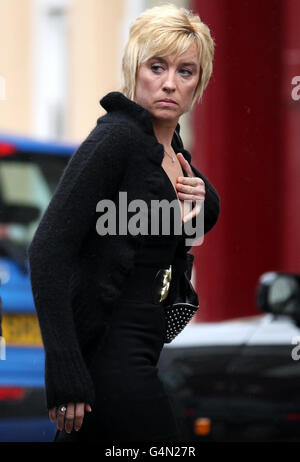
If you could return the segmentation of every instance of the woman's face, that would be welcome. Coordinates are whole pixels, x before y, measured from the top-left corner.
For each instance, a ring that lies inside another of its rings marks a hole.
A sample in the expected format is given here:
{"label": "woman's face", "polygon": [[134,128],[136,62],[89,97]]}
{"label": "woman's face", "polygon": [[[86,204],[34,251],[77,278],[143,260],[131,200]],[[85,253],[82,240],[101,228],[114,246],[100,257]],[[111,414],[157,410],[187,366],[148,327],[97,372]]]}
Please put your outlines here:
{"label": "woman's face", "polygon": [[[176,58],[172,54],[165,57],[153,57],[139,66],[137,74],[135,94],[134,101],[149,111],[154,119],[173,120],[176,122],[183,113],[188,111],[191,104],[194,93],[198,83],[200,72],[200,66],[198,57],[197,46],[193,43],[188,50]],[[167,98],[175,102],[161,102]]]}

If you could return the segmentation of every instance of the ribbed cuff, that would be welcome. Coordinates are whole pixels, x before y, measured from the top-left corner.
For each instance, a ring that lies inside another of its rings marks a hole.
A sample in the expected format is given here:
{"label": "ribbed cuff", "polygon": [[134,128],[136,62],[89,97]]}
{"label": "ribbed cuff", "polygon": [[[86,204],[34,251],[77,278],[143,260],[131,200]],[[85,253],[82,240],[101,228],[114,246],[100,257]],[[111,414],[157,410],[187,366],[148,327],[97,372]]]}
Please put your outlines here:
{"label": "ribbed cuff", "polygon": [[45,359],[45,377],[47,409],[63,404],[84,402],[89,404],[93,407],[95,400],[95,394],[93,382],[80,352],[60,351],[47,351]]}

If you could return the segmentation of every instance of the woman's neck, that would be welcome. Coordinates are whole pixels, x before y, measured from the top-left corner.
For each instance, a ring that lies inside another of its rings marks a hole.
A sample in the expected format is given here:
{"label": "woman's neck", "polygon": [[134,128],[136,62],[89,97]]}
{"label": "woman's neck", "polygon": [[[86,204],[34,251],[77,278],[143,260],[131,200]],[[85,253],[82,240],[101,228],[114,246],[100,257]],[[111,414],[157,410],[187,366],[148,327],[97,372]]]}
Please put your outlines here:
{"label": "woman's neck", "polygon": [[167,149],[171,147],[171,145],[174,133],[175,130],[179,119],[170,121],[171,120],[163,121],[160,119],[158,120],[153,120],[153,127],[155,135],[159,143],[164,145],[165,149]]}

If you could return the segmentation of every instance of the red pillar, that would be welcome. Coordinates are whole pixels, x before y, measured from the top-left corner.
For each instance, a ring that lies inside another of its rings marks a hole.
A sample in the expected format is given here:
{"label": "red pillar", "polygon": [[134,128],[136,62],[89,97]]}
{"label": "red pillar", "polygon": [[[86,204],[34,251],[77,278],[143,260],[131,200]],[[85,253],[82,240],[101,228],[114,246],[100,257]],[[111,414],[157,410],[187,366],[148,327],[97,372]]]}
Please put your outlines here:
{"label": "red pillar", "polygon": [[196,285],[200,300],[199,321],[214,321],[259,313],[255,301],[255,291],[259,276],[265,271],[280,270],[283,196],[283,180],[281,87],[282,75],[281,57],[282,47],[282,0],[194,0],[190,6],[210,28],[216,44],[213,75],[203,97],[202,103],[195,108],[193,118],[194,144],[192,151],[194,165],[207,176],[215,186],[221,198],[221,212],[218,224],[207,236],[202,246],[195,248]]}
{"label": "red pillar", "polygon": [[[296,272],[300,274],[300,98],[300,90],[299,86],[300,82],[300,35],[299,30],[300,8],[300,0],[289,0],[284,2],[284,22],[283,49],[282,60],[284,73],[282,84],[282,102],[284,117],[284,167],[282,173],[283,191],[284,203],[283,214],[281,254],[282,267],[284,271]],[[298,75],[298,91],[296,85],[292,85],[292,80]],[[292,95],[293,89],[297,94]]]}

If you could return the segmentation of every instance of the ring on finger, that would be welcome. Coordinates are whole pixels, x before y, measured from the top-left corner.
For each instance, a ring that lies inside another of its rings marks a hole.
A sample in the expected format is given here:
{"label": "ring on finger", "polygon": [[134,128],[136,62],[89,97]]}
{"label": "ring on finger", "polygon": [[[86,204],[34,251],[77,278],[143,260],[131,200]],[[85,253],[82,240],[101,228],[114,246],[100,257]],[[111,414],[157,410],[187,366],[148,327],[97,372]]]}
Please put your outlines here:
{"label": "ring on finger", "polygon": [[63,405],[59,407],[59,411],[62,411],[60,412],[65,413],[67,409],[65,405]]}

